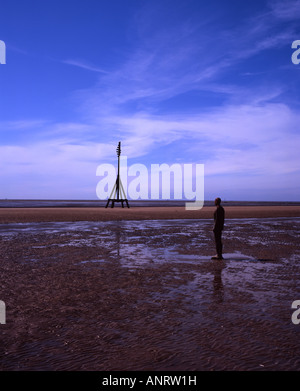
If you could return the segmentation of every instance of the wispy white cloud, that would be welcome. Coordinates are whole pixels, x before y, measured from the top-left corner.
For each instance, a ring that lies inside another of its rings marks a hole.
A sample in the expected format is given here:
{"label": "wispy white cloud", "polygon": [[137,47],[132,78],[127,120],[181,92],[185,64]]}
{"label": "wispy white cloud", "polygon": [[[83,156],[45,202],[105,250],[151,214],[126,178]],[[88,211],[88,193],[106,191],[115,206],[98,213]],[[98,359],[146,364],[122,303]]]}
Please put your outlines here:
{"label": "wispy white cloud", "polygon": [[[204,143],[210,148],[204,162],[208,167],[207,174],[215,174],[221,171],[226,173],[242,170],[252,171],[258,170],[268,173],[281,173],[285,171],[296,171],[298,158],[295,147],[300,141],[300,136],[294,133],[293,129],[297,129],[300,116],[283,104],[268,104],[263,106],[232,106],[224,107],[206,114],[192,116],[188,118],[179,116],[171,118],[148,116],[126,118],[122,117],[110,119],[123,131],[124,144],[129,148],[129,155],[134,156],[146,154],[150,155],[158,145],[165,145],[178,141],[189,141],[190,145],[188,154],[191,159],[196,159],[199,152],[199,146]],[[282,169],[277,169],[279,164]]]}
{"label": "wispy white cloud", "polygon": [[12,45],[10,41],[8,41],[7,43],[6,41],[7,49],[10,51],[27,56],[29,55],[29,52],[23,48],[17,46],[13,44]]}
{"label": "wispy white cloud", "polygon": [[[221,22],[210,25],[209,20],[204,19],[200,22],[183,20],[175,25],[155,25],[150,22],[160,17],[161,7],[155,7],[149,11],[149,4],[142,12],[138,10],[136,20],[136,29],[139,33],[136,46],[128,52],[127,60],[116,69],[107,74],[103,73],[100,77],[97,85],[88,90],[77,92],[77,97],[81,96],[85,111],[90,111],[92,117],[100,115],[109,111],[117,113],[122,110],[135,112],[140,111],[154,112],[159,103],[188,92],[198,90],[216,92],[216,86],[219,85],[219,91],[223,86],[223,92],[235,97],[240,87],[236,85],[227,86],[224,82],[222,87],[222,76],[233,72],[238,65],[269,49],[280,48],[290,43],[294,38],[294,31],[293,27],[284,26],[278,27],[279,20],[277,14],[280,7],[267,8],[262,12],[238,23],[236,27],[230,30],[224,27]],[[149,18],[149,12],[153,14],[153,18]]]}
{"label": "wispy white cloud", "polygon": [[81,68],[85,70],[86,70],[99,73],[108,74],[109,72],[102,69],[83,60],[67,59],[68,60],[63,60],[62,63],[69,65],[70,65]]}
{"label": "wispy white cloud", "polygon": [[5,121],[0,121],[0,132],[2,131],[4,132],[16,130],[26,130],[36,128],[42,126],[44,126],[47,122],[44,120],[33,119],[31,120],[25,120]]}
{"label": "wispy white cloud", "polygon": [[[235,176],[230,181],[241,188],[247,187],[249,176],[272,178],[274,189],[279,177],[283,182],[291,174],[300,179],[298,151],[300,136],[297,131],[300,121],[299,114],[282,104],[266,104],[262,106],[244,105],[227,106],[208,112],[188,117],[179,115],[169,116],[140,115],[107,117],[93,125],[103,129],[98,143],[84,141],[84,134],[79,133],[77,139],[64,137],[48,139],[27,145],[8,145],[0,147],[1,159],[0,170],[6,174],[1,179],[11,183],[12,187],[28,188],[28,183],[32,183],[37,193],[43,189],[43,184],[47,178],[47,189],[55,188],[57,194],[61,193],[62,198],[66,193],[66,185],[70,188],[69,195],[83,184],[90,190],[90,198],[94,196],[97,179],[95,175],[98,164],[110,162],[115,163],[116,157],[115,152],[116,142],[108,143],[105,134],[105,122],[112,124],[119,130],[115,140],[122,141],[123,151],[131,161],[141,159],[149,164],[156,163],[173,163],[179,156],[186,162],[205,163],[206,182],[210,183],[210,176]],[[166,148],[177,145],[172,155],[161,156],[159,161],[152,161],[151,155],[159,147]],[[179,145],[188,145],[184,152]],[[55,124],[58,129],[64,124]],[[11,178],[18,179],[12,183]]]}
{"label": "wispy white cloud", "polygon": [[270,1],[269,5],[272,11],[272,13],[275,17],[279,19],[288,21],[295,20],[299,21],[300,15],[300,1],[298,0],[278,0],[276,1]]}

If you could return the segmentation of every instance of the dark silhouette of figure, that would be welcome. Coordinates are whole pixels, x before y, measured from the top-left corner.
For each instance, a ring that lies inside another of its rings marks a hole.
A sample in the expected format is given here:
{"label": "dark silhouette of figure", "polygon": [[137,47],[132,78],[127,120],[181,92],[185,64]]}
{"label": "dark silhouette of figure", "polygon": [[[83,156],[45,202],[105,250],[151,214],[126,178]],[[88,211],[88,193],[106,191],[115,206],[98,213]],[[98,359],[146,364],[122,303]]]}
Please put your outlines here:
{"label": "dark silhouette of figure", "polygon": [[218,196],[215,200],[216,209],[214,213],[214,227],[213,229],[215,240],[217,255],[211,258],[214,259],[224,259],[222,255],[222,249],[223,247],[222,242],[222,238],[221,238],[224,225],[225,213],[224,209],[221,205],[221,200]]}

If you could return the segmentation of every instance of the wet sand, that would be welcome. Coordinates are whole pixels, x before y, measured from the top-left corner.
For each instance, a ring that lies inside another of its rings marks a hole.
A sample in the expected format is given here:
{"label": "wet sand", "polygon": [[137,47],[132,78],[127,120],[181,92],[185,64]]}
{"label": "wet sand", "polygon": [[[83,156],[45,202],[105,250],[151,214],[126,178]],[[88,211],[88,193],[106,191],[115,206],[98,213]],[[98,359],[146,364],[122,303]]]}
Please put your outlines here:
{"label": "wet sand", "polygon": [[52,209],[0,210],[0,299],[6,303],[6,325],[0,325],[0,370],[214,370],[300,370],[300,325],[294,325],[291,320],[291,302],[300,299],[300,243],[300,221],[298,208],[282,207],[266,211],[256,207],[242,207],[243,211],[227,207],[226,212],[227,220],[223,236],[225,261],[211,261],[210,256],[214,254],[211,214],[214,208],[204,208],[196,213],[197,217],[182,217],[186,212],[180,209],[176,219],[175,210],[121,209],[88,210],[81,208],[63,210]]}
{"label": "wet sand", "polygon": [[[124,220],[173,219],[203,219],[212,218],[214,207],[206,206],[199,210],[186,210],[185,207],[146,207],[124,208],[118,206],[114,208],[95,207],[77,208],[72,207],[64,208],[50,207],[52,208],[0,208],[0,223],[19,222],[65,221],[101,221]],[[226,206],[226,218],[258,218],[281,217],[300,217],[300,206],[278,206]]]}

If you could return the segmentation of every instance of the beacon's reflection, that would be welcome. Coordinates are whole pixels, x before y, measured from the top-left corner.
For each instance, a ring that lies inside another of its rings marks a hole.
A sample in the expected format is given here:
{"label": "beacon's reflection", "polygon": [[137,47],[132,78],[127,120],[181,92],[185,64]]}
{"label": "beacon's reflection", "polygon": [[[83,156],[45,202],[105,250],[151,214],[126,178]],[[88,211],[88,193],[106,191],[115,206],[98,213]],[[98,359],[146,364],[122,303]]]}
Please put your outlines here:
{"label": "beacon's reflection", "polygon": [[224,287],[222,279],[222,272],[225,267],[225,262],[219,260],[214,263],[213,268],[214,275],[213,282],[213,293],[214,299],[216,303],[222,303],[224,298]]}
{"label": "beacon's reflection", "polygon": [[116,231],[115,230],[116,236],[116,245],[117,259],[118,261],[122,260],[120,258],[120,245],[121,233],[122,235],[121,231],[121,227],[118,227]]}

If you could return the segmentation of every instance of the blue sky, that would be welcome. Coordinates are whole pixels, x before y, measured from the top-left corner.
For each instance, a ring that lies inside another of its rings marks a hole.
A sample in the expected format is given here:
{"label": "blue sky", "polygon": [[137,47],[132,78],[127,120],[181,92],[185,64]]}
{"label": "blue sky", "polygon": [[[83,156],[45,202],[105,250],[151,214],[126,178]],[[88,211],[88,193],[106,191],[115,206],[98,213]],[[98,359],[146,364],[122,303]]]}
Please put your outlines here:
{"label": "blue sky", "polygon": [[300,38],[300,0],[289,1],[185,0],[0,0],[0,39],[6,43],[6,64],[0,66],[0,198],[96,199],[97,169],[98,164],[117,162],[115,152],[118,141],[122,142],[122,151],[128,158],[128,164],[141,163],[148,167],[152,164],[199,163],[205,166],[205,199],[214,199],[217,195],[226,200],[241,200],[300,201],[300,66],[292,63],[292,42]]}

